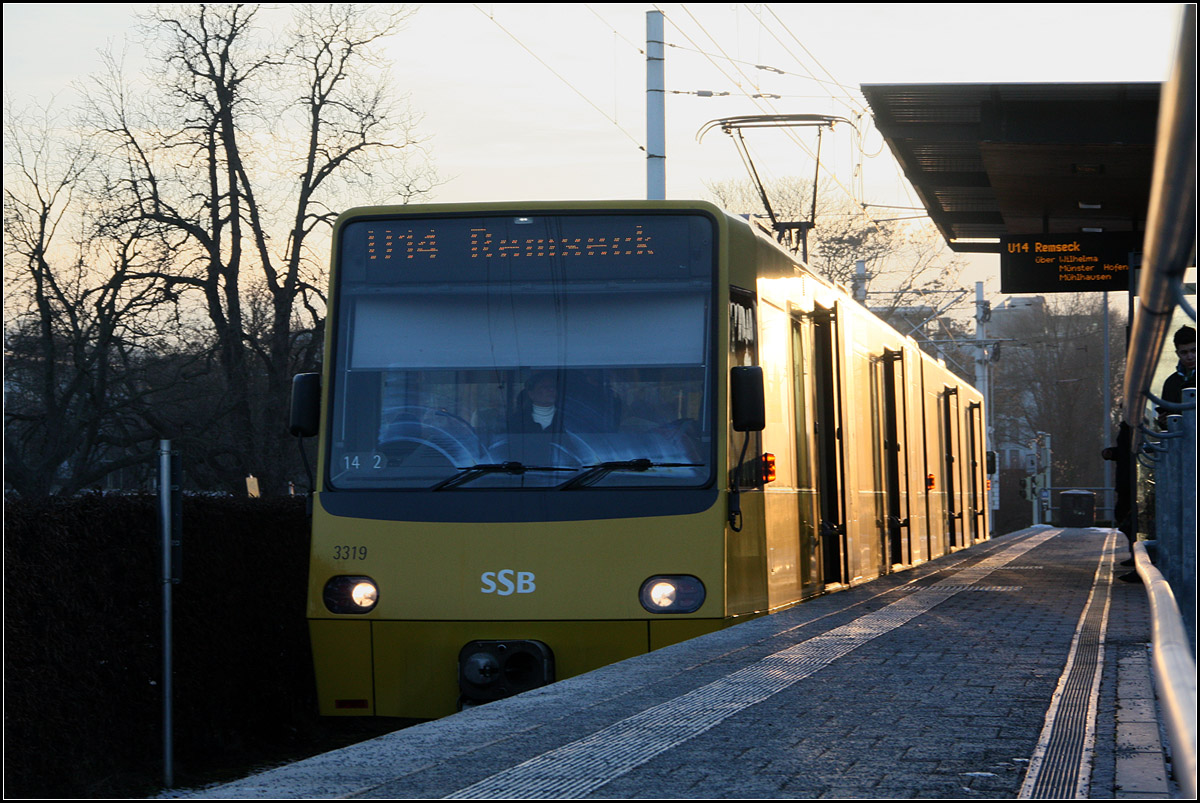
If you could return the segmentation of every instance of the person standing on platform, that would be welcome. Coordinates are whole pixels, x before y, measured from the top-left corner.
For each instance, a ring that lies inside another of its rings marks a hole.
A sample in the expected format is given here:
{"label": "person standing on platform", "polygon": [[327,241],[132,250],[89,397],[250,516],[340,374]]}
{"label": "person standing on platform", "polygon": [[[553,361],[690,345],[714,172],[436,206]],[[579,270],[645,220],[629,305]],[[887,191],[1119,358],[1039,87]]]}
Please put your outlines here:
{"label": "person standing on platform", "polygon": [[1103,459],[1116,462],[1114,483],[1115,499],[1113,514],[1113,523],[1127,538],[1131,556],[1121,565],[1133,565],[1133,545],[1136,540],[1136,519],[1133,501],[1134,497],[1133,475],[1131,470],[1132,456],[1132,428],[1122,420],[1119,426],[1119,432],[1116,446],[1105,448],[1102,453]]}
{"label": "person standing on platform", "polygon": [[[1161,400],[1177,404],[1182,402],[1182,393],[1185,388],[1195,388],[1196,348],[1196,332],[1194,328],[1185,325],[1175,332],[1173,339],[1176,352],[1179,359],[1175,372],[1163,382]],[[1166,417],[1175,411],[1160,407],[1158,414],[1158,422],[1160,429],[1165,428]]]}

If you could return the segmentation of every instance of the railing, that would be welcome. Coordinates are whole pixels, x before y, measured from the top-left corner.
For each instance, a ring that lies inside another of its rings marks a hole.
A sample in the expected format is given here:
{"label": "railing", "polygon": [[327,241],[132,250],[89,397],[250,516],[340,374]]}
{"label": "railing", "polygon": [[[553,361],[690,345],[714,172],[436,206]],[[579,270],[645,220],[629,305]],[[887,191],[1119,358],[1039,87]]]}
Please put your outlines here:
{"label": "railing", "polygon": [[[1175,308],[1180,306],[1194,322],[1196,310],[1184,299],[1183,278],[1195,251],[1196,103],[1196,32],[1195,5],[1184,6],[1180,42],[1171,77],[1162,90],[1153,182],[1143,250],[1142,270],[1131,328],[1124,389],[1124,422],[1134,430],[1134,450],[1140,463],[1152,462],[1156,495],[1157,557],[1167,576],[1152,564],[1143,545],[1135,548],[1138,572],[1145,583],[1152,607],[1155,680],[1171,746],[1176,778],[1186,799],[1196,798],[1196,699],[1195,652],[1195,408],[1194,390],[1185,397],[1191,404],[1158,406],[1181,414],[1169,416],[1165,433],[1142,427],[1154,372],[1162,353]],[[1176,599],[1191,607],[1190,615],[1174,604]]]}
{"label": "railing", "polygon": [[1155,565],[1175,592],[1184,631],[1194,656],[1196,629],[1195,591],[1196,585],[1196,423],[1195,388],[1184,389],[1180,413],[1166,417],[1166,430],[1160,431],[1144,427],[1141,461],[1152,471],[1154,484],[1156,546],[1154,558]]}
{"label": "railing", "polygon": [[[1195,47],[1195,6],[1187,5],[1184,10],[1181,41],[1171,79],[1164,85],[1161,99],[1153,183],[1144,244],[1141,276],[1131,330],[1124,389],[1126,401],[1125,422],[1136,429],[1142,419],[1153,375],[1166,340],[1174,308],[1183,298],[1183,279],[1195,246],[1196,102]],[[1190,309],[1190,317],[1195,318],[1195,309]]]}
{"label": "railing", "polygon": [[1172,760],[1184,799],[1196,799],[1196,719],[1197,693],[1195,663],[1184,632],[1180,624],[1180,614],[1170,587],[1149,557],[1146,546],[1155,542],[1137,542],[1134,546],[1136,569],[1146,588],[1151,607],[1153,651],[1152,658],[1157,691],[1172,749]]}

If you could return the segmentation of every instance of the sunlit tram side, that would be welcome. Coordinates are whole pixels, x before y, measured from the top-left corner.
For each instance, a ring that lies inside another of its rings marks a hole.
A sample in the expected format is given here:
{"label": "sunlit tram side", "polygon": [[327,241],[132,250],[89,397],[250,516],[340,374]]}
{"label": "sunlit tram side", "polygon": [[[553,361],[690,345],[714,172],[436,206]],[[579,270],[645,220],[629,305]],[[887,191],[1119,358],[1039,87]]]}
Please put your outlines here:
{"label": "sunlit tram side", "polygon": [[423,717],[447,716],[463,704],[496,699],[658,648],[961,548],[987,537],[983,413],[979,393],[751,227],[705,202],[629,202],[448,205],[359,208],[344,213],[336,223],[324,375],[296,378],[292,431],[320,435],[308,609],[321,714]]}

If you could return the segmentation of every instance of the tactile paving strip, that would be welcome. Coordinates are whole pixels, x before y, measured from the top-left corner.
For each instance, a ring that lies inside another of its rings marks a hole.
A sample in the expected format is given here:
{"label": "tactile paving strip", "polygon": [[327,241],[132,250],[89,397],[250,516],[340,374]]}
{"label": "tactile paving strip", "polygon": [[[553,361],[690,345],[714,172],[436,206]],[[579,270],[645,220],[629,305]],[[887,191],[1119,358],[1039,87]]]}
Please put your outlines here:
{"label": "tactile paving strip", "polygon": [[1095,710],[1103,663],[1104,640],[1109,606],[1115,538],[1115,530],[1107,540],[1093,583],[1091,594],[1079,621],[1068,658],[1047,714],[1039,741],[1018,797],[1030,799],[1084,799],[1088,798],[1094,739]]}

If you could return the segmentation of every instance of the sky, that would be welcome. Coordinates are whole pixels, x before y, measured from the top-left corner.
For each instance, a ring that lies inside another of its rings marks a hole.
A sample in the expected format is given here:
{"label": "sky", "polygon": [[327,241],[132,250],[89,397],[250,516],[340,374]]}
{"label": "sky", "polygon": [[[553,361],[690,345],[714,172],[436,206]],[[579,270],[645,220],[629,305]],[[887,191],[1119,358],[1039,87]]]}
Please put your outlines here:
{"label": "sky", "polygon": [[[747,178],[731,138],[717,130],[696,138],[707,121],[748,114],[813,113],[850,118],[822,137],[820,175],[839,191],[879,207],[878,217],[913,213],[883,210],[919,204],[871,121],[858,86],[865,83],[1159,82],[1167,78],[1178,32],[1179,4],[557,4],[442,4],[422,6],[386,49],[398,84],[406,90],[442,182],[431,199],[444,202],[503,200],[628,199],[646,197],[645,68],[646,12],[657,8],[666,14],[667,198],[709,198],[705,182]],[[4,95],[19,105],[35,98],[68,105],[77,97],[72,87],[99,69],[101,48],[129,46],[128,65],[139,62],[134,27],[137,4],[4,4]],[[813,176],[815,133],[806,128],[795,135],[763,130],[746,134],[756,165],[766,177]]]}

